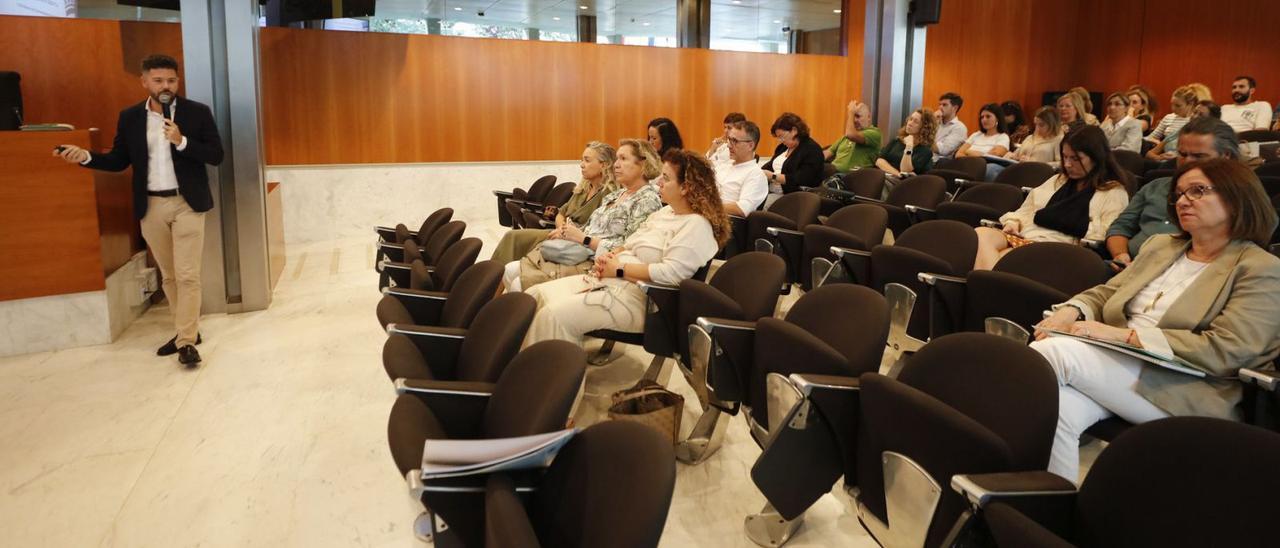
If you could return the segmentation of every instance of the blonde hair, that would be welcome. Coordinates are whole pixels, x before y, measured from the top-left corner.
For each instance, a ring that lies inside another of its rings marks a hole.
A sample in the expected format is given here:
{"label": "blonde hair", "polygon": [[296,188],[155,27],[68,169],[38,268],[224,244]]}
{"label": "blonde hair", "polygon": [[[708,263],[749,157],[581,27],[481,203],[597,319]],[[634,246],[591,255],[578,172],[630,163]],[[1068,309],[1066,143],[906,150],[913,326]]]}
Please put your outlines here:
{"label": "blonde hair", "polygon": [[[932,147],[936,139],[936,133],[938,128],[937,121],[934,117],[932,110],[923,107],[913,112],[921,116],[921,123],[920,128],[916,137],[916,143]],[[905,121],[898,134],[899,139],[904,138],[907,134],[906,125]]]}
{"label": "blonde hair", "polygon": [[624,139],[620,141],[618,149],[620,151],[624,147],[631,147],[639,157],[640,162],[643,166],[642,177],[647,180],[652,180],[661,175],[661,159],[657,151],[647,140],[635,139]]}
{"label": "blonde hair", "polygon": [[[614,148],[606,143],[598,141],[591,141],[585,147],[598,155],[599,161],[605,166],[602,170],[602,175],[601,188],[611,188],[616,187],[615,175],[612,166],[616,159],[616,152]],[[578,194],[585,192],[585,185],[580,184],[575,186],[573,193]]]}
{"label": "blonde hair", "polygon": [[[1178,87],[1173,93],[1172,97],[1182,102],[1186,108],[1190,109],[1194,114],[1194,107],[1198,104],[1200,99],[1195,89],[1189,85]],[[1170,106],[1172,107],[1172,100]]]}
{"label": "blonde hair", "polygon": [[1212,94],[1209,87],[1202,83],[1194,82],[1186,85],[1185,87],[1191,90],[1197,99],[1191,103],[1197,103],[1202,100],[1207,100],[1212,101],[1213,99]]}
{"label": "blonde hair", "polygon": [[[1083,112],[1092,112],[1093,106],[1091,98],[1088,90],[1081,86],[1070,88],[1069,93],[1076,95],[1080,97],[1085,108]],[[1080,118],[1084,119],[1084,114],[1082,113]]]}
{"label": "blonde hair", "polygon": [[[1072,103],[1076,111],[1076,120],[1083,122],[1085,121],[1085,113],[1088,112],[1083,101],[1079,95],[1073,92],[1068,92],[1058,98],[1055,102],[1055,106],[1059,104],[1065,99]],[[1070,123],[1062,119],[1061,123],[1066,124]]]}

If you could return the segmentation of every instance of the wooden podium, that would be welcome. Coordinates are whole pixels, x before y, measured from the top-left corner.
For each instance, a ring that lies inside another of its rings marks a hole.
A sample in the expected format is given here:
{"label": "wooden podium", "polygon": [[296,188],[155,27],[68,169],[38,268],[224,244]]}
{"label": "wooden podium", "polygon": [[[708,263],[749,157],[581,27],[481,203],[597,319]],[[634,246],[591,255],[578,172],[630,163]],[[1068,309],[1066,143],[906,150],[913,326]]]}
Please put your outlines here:
{"label": "wooden podium", "polygon": [[0,301],[104,290],[106,277],[143,248],[138,225],[133,216],[131,177],[130,170],[117,173],[102,172],[70,164],[51,155],[54,147],[61,144],[72,144],[94,151],[105,148],[96,129],[49,132],[0,131]]}

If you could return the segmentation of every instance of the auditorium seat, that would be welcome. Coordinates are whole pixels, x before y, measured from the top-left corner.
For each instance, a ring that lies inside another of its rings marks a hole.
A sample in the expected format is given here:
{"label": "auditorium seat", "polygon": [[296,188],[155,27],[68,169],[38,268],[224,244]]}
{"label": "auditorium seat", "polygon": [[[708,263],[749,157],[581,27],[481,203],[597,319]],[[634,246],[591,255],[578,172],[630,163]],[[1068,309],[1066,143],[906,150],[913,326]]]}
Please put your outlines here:
{"label": "auditorium seat", "polygon": [[1121,167],[1127,170],[1135,179],[1143,176],[1146,172],[1146,159],[1140,154],[1134,151],[1119,149],[1121,150],[1113,150],[1113,155]]}
{"label": "auditorium seat", "polygon": [[[428,266],[424,255],[411,246],[404,249],[404,257],[413,259],[411,264],[384,260],[380,280],[380,289],[387,287],[393,282],[396,286],[407,287],[414,289],[448,291],[461,273],[475,263],[483,244],[479,238],[465,238],[447,247],[433,266]],[[425,277],[418,273],[422,284],[414,285],[411,280],[415,264],[426,273]]]}
{"label": "auditorium seat", "polygon": [[918,175],[906,179],[894,186],[883,201],[859,196],[855,202],[874,204],[884,208],[888,214],[888,229],[897,237],[912,224],[912,211],[917,210],[933,211],[947,197],[945,180],[935,175]]}
{"label": "auditorium seat", "polygon": [[[409,231],[404,224],[398,224],[393,228],[382,226],[374,227],[379,237],[379,243],[386,242],[401,244],[410,239],[419,244],[428,241],[433,233],[442,226],[449,222],[454,212],[452,208],[445,207],[429,214],[420,226],[418,231]],[[375,267],[384,257],[384,252],[379,244],[375,257]]]}
{"label": "auditorium seat", "polygon": [[[540,202],[528,201],[518,204],[512,212],[512,229],[527,228],[535,229],[553,227],[554,215],[550,221],[544,218],[545,208],[553,206],[557,209],[564,206],[572,196],[577,183],[571,182],[565,182],[554,186]],[[515,202],[508,202],[510,208]]]}
{"label": "auditorium seat", "polygon": [[807,226],[817,221],[822,201],[816,194],[808,192],[796,192],[783,196],[773,203],[769,210],[752,212],[747,218],[748,227],[747,231],[748,241],[753,243],[755,250],[780,255],[788,267],[786,281],[791,284],[798,281],[799,271],[794,269],[802,255],[801,231]]}
{"label": "auditorium seat", "polygon": [[420,290],[402,287],[387,288],[377,307],[377,316],[383,328],[392,323],[401,324],[467,328],[481,308],[496,296],[503,272],[503,265],[495,261],[483,261],[466,269],[457,279],[449,292]]}
{"label": "auditorium seat", "polygon": [[485,491],[485,546],[492,548],[536,548],[541,546],[571,548],[618,547],[650,548],[658,546],[671,504],[676,476],[676,469],[669,441],[651,429],[634,422],[610,421],[591,426],[578,433],[560,451],[545,473],[535,480],[532,494],[519,493],[516,479],[509,475],[496,473],[488,478]]}
{"label": "auditorium seat", "polygon": [[940,160],[927,174],[939,177],[945,180],[947,191],[954,192],[957,186],[965,181],[972,182],[978,182],[985,181],[987,163],[985,159],[980,157],[960,157]]}
{"label": "auditorium seat", "polygon": [[[994,183],[980,183],[962,188],[953,200],[940,203],[932,214],[933,218],[960,221],[972,227],[978,227],[983,219],[996,219],[1007,212],[1015,210],[1022,204],[1026,197],[1022,189],[1017,185]],[[920,221],[930,219],[930,214],[913,207],[908,207],[914,217]]]}
{"label": "auditorium seat", "polygon": [[[425,443],[429,440],[460,439],[493,439],[524,436],[557,431],[565,427],[585,376],[585,355],[579,347],[565,341],[543,341],[509,357],[499,376],[488,381],[398,380],[396,386],[398,396],[388,417],[387,438],[396,467],[409,484],[411,492],[428,510],[428,520],[434,530],[435,521],[429,514],[437,514],[448,526],[446,535],[454,537],[465,546],[481,546],[484,535],[484,475],[424,480],[420,477]],[[438,546],[442,539],[433,534]]]}
{"label": "auditorium seat", "polygon": [[1280,161],[1274,161],[1261,164],[1254,169],[1255,174],[1260,177],[1264,176],[1271,177],[1280,177]]}
{"label": "auditorium seat", "polygon": [[524,293],[510,293],[496,298],[484,305],[468,328],[413,325],[391,323],[387,325],[388,338],[384,345],[382,360],[388,378],[394,381],[401,379],[447,380],[484,382],[495,382],[502,370],[519,349],[536,310],[536,301]]}
{"label": "auditorium seat", "polygon": [[841,208],[854,203],[854,196],[862,196],[877,199],[881,197],[885,186],[885,173],[877,168],[868,167],[854,170],[843,175],[840,184],[834,187],[825,186],[811,191],[820,195],[821,201],[819,217],[829,216]]}
{"label": "auditorium seat", "polygon": [[929,331],[930,339],[958,331],[985,331],[987,318],[999,318],[1012,322],[1026,332],[1020,334],[1023,342],[1027,342],[1035,324],[1042,320],[1044,311],[1083,291],[1105,282],[1112,275],[1108,266],[1093,252],[1080,246],[1056,242],[1042,242],[1013,249],[989,271],[971,271],[966,278],[923,272],[918,277],[928,286],[925,290],[931,316]]}
{"label": "auditorium seat", "polygon": [[842,208],[822,222],[811,224],[803,230],[803,253],[799,266],[801,287],[807,292],[820,285],[820,279],[812,274],[816,272],[824,275],[828,272],[836,256],[830,251],[833,246],[868,251],[873,247],[882,243],[887,225],[888,213],[884,208],[870,204],[853,204]]}
{"label": "auditorium seat", "polygon": [[1241,142],[1259,142],[1259,143],[1280,141],[1280,131],[1261,129],[1242,131],[1236,135]]}
{"label": "auditorium seat", "polygon": [[[708,381],[717,410],[736,414],[741,407],[753,438],[762,447],[769,443],[770,433],[780,428],[780,420],[791,408],[785,392],[774,385],[785,383],[791,374],[855,378],[863,373],[876,371],[880,364],[888,332],[889,309],[884,297],[868,288],[846,284],[819,287],[802,296],[788,312],[785,321],[766,316],[755,322],[741,322],[721,318],[703,317],[689,330],[695,362],[705,363],[710,373]],[[779,522],[776,510],[769,505],[747,519],[748,536],[762,546],[782,544],[800,524],[797,514]],[[769,479],[778,482],[805,481],[811,477],[797,469],[783,476]],[[817,490],[827,492],[834,476]]]}
{"label": "auditorium seat", "polygon": [[411,264],[416,255],[420,254],[425,264],[432,267],[443,254],[445,250],[462,238],[467,224],[462,221],[450,221],[434,231],[426,242],[420,243],[408,238],[403,244],[396,244],[388,242],[379,243],[379,250],[385,258],[376,264],[377,271],[382,272],[384,263],[402,263]]}
{"label": "auditorium seat", "polygon": [[496,190],[492,192],[497,199],[498,216],[500,225],[506,227],[512,226],[513,222],[512,209],[508,207],[508,202],[512,202],[513,210],[518,212],[526,201],[541,202],[554,185],[557,179],[555,175],[545,175],[536,180],[527,190],[516,188],[511,191]]}
{"label": "auditorium seat", "polygon": [[1275,462],[1280,461],[1280,434],[1226,420],[1197,417],[1175,417],[1142,424],[1119,437],[1098,456],[1078,490],[1068,481],[1042,470],[1010,474],[970,474],[953,476],[949,484],[966,497],[999,546],[1122,546],[1134,548],[1180,546],[1207,546],[1260,547],[1276,545],[1273,515],[1280,478],[1270,472]]}

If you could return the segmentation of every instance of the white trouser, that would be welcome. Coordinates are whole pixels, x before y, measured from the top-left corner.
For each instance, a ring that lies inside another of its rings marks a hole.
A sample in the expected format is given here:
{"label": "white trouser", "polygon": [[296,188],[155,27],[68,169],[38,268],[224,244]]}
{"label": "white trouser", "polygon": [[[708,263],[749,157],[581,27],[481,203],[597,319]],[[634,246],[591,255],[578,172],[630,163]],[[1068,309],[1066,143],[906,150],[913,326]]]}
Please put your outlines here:
{"label": "white trouser", "polygon": [[521,262],[519,259],[506,264],[504,268],[503,282],[507,293],[522,291],[520,275],[521,270],[520,266]]}
{"label": "white trouser", "polygon": [[1049,338],[1031,343],[1031,347],[1041,353],[1054,369],[1059,381],[1059,418],[1048,470],[1075,483],[1079,483],[1079,442],[1081,434],[1095,423],[1115,415],[1135,424],[1166,417],[1169,415],[1138,394],[1135,389],[1144,361],[1080,341],[1059,337]]}
{"label": "white trouser", "polygon": [[[524,341],[525,347],[540,341],[556,339],[569,341],[581,346],[585,334],[593,330],[608,329],[625,332],[637,333],[643,331],[646,297],[637,284],[614,278],[603,280],[588,279],[588,275],[575,275],[539,284],[529,289],[526,293],[536,298],[538,309]],[[583,290],[602,283],[606,289],[584,292]]]}

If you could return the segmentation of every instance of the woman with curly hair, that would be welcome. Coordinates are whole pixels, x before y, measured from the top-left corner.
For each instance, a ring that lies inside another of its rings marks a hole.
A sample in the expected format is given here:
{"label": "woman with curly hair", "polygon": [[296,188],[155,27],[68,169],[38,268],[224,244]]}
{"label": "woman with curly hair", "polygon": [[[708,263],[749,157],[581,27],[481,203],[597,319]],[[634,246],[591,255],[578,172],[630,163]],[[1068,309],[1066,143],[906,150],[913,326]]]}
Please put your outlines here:
{"label": "woman with curly hair", "polygon": [[563,278],[534,287],[528,293],[538,301],[538,311],[526,336],[525,345],[552,339],[566,340],[581,345],[586,332],[602,329],[636,333],[643,331],[646,298],[636,281],[676,286],[710,261],[729,236],[729,221],[724,211],[711,164],[698,151],[672,150],[665,155],[659,183],[661,196],[668,205],[649,216],[643,225],[620,246],[597,256],[590,274]]}
{"label": "woman with curly hair", "polygon": [[932,147],[934,143],[938,127],[938,123],[930,109],[922,107],[911,114],[899,132],[898,136],[884,147],[874,165],[889,175],[896,176],[907,174],[924,173],[931,169],[933,161]]}

